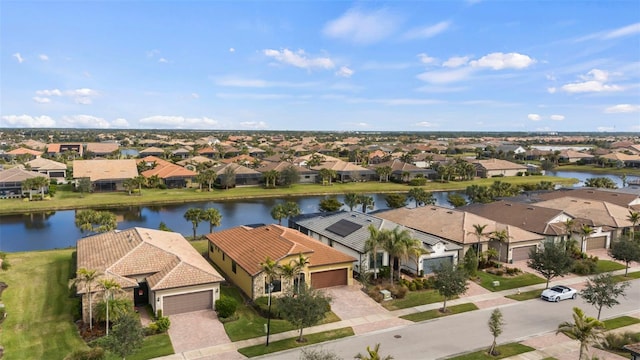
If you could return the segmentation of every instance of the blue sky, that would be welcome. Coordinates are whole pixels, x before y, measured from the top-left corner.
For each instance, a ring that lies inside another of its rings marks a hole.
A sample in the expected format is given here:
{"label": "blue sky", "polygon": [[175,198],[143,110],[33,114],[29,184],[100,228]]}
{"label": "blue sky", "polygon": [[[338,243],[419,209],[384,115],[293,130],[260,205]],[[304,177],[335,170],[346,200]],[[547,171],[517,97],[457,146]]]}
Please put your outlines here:
{"label": "blue sky", "polygon": [[233,129],[369,131],[640,131],[640,2],[636,0],[588,1],[308,1],[118,1],[0,1],[0,127]]}

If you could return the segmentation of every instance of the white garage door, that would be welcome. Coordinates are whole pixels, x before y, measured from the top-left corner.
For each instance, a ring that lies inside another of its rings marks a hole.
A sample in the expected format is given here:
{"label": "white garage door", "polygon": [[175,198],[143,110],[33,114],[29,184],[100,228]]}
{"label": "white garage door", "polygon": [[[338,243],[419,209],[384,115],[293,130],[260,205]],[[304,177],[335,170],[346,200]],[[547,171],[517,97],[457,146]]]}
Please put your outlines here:
{"label": "white garage door", "polygon": [[184,294],[168,296],[163,297],[163,315],[170,315],[200,310],[213,309],[213,291],[211,290],[204,291]]}

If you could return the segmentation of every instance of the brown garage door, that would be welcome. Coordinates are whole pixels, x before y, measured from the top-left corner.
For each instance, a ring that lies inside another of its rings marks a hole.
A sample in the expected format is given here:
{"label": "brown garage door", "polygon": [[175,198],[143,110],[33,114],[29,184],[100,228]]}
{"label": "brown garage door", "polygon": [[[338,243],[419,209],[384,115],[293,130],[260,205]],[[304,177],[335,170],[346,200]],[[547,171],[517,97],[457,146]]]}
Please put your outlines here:
{"label": "brown garage door", "polygon": [[194,311],[201,310],[212,309],[212,290],[177,295],[167,296],[163,297],[163,315],[170,315]]}
{"label": "brown garage door", "polygon": [[534,245],[530,246],[526,246],[514,248],[513,247],[512,256],[513,261],[518,261],[525,260],[529,259],[529,255],[532,250],[536,248],[536,247],[537,246]]}
{"label": "brown garage door", "polygon": [[606,242],[606,236],[604,236],[600,237],[588,238],[587,241],[586,250],[600,249],[605,248]]}
{"label": "brown garage door", "polygon": [[340,269],[311,273],[311,286],[316,289],[329,287],[334,286],[343,285],[347,285],[347,268],[342,268],[344,269]]}

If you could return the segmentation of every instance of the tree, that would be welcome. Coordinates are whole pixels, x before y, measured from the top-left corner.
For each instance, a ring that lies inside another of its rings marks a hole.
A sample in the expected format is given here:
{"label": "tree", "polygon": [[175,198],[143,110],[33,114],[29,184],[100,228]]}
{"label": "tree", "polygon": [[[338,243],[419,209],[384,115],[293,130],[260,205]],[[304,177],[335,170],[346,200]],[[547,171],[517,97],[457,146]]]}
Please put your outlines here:
{"label": "tree", "polygon": [[581,234],[582,241],[582,245],[580,246],[586,246],[585,244],[586,240],[589,236],[595,232],[595,231],[591,226],[584,224],[580,227],[579,232],[580,236]]}
{"label": "tree", "polygon": [[595,306],[598,311],[597,319],[600,320],[601,311],[603,307],[610,308],[620,303],[617,299],[620,296],[625,296],[625,289],[629,286],[628,282],[617,283],[610,273],[601,273],[587,280],[587,285],[580,293],[581,297],[588,303]]}
{"label": "tree", "polygon": [[319,208],[320,212],[333,212],[337,211],[342,207],[343,203],[340,202],[335,195],[331,196],[328,196],[321,200],[319,204]]}
{"label": "tree", "polygon": [[467,203],[466,199],[460,194],[458,193],[449,193],[447,196],[447,200],[452,206],[456,208],[458,207],[465,206]]}
{"label": "tree", "polygon": [[278,204],[277,204],[272,208],[270,213],[272,218],[275,220],[277,220],[279,225],[283,224],[282,223],[282,219],[286,217],[287,216],[286,211],[284,204],[280,203]]}
{"label": "tree", "polygon": [[298,280],[297,283],[296,292],[299,292],[300,288],[300,275],[304,270],[306,266],[310,264],[309,258],[305,256],[301,253],[298,254],[298,259],[294,260],[294,265],[296,273],[296,276]]}
{"label": "tree", "polygon": [[359,198],[358,194],[354,193],[345,193],[344,203],[349,207],[350,211],[353,211],[353,208],[357,206],[359,202]]}
{"label": "tree", "polygon": [[82,198],[83,196],[84,198],[84,193],[87,193],[91,191],[92,184],[90,179],[88,178],[81,178],[80,180],[79,178],[77,185],[77,189],[80,193]]}
{"label": "tree", "polygon": [[264,262],[260,264],[262,270],[265,275],[265,282],[267,287],[268,293],[268,310],[267,329],[266,346],[270,345],[269,344],[270,327],[271,313],[272,295],[273,283],[274,278],[280,275],[281,268],[278,264],[267,256]]}
{"label": "tree", "polygon": [[369,225],[368,229],[370,234],[369,238],[365,242],[365,250],[369,255],[370,259],[372,257],[374,272],[374,279],[377,279],[377,258],[378,252],[383,246],[389,233],[386,229],[378,230],[374,225]]}
{"label": "tree", "polygon": [[479,259],[481,252],[481,241],[484,236],[489,235],[483,232],[488,225],[489,224],[475,224],[473,225],[474,231],[471,233],[476,236],[477,240],[477,247],[476,252],[477,250],[478,259]]}
{"label": "tree", "polygon": [[359,353],[354,357],[354,359],[363,360],[393,360],[393,357],[389,355],[385,357],[379,354],[380,343],[377,343],[373,349],[371,349],[368,345],[366,349],[367,350],[367,354],[366,355]]}
{"label": "tree", "polygon": [[502,334],[503,330],[503,327],[505,324],[502,313],[498,307],[492,311],[490,318],[488,322],[489,329],[493,337],[493,342],[489,349],[488,354],[492,356],[496,356],[500,354],[496,350],[497,340],[498,336]]}
{"label": "tree", "polygon": [[615,259],[621,261],[625,262],[626,268],[625,273],[625,277],[628,275],[629,263],[633,261],[640,262],[640,242],[635,240],[630,239],[626,237],[623,237],[613,243],[609,251],[609,255]]}
{"label": "tree", "polygon": [[85,293],[88,299],[89,317],[89,326],[92,331],[93,328],[93,314],[92,293],[93,285],[97,282],[98,278],[101,274],[97,270],[93,269],[79,268],[76,273],[76,278],[71,281],[71,285],[83,288]]}
{"label": "tree", "polygon": [[502,261],[502,244],[504,243],[508,243],[508,242],[511,237],[506,229],[501,229],[503,230],[498,230],[494,231],[491,235],[491,239],[496,241],[499,243],[498,260],[498,261]]}
{"label": "tree", "polygon": [[372,196],[370,196],[363,194],[359,194],[358,197],[358,202],[362,207],[362,212],[366,214],[367,209],[372,210],[374,207],[374,200]]}
{"label": "tree", "polygon": [[423,188],[415,187],[410,189],[408,193],[407,197],[415,202],[415,207],[426,205],[435,205],[436,201],[431,192],[426,192]]}
{"label": "tree", "polygon": [[[408,260],[409,257],[414,248],[422,248],[422,243],[412,237],[411,233],[408,229],[397,226],[390,232],[384,247],[388,253],[390,258],[398,258],[398,279],[401,279],[401,264],[402,260]],[[390,281],[393,285],[393,269],[390,272]]]}
{"label": "tree", "polygon": [[97,233],[107,232],[113,230],[117,227],[117,220],[115,214],[108,211],[82,210],[75,213],[75,224],[82,232]]}
{"label": "tree", "polygon": [[279,176],[279,172],[276,170],[270,170],[263,173],[263,174],[265,181],[265,187],[269,188],[270,187],[276,188],[276,181]]}
{"label": "tree", "polygon": [[304,342],[303,333],[304,328],[315,325],[324,318],[325,314],[330,308],[330,303],[331,299],[320,292],[303,286],[296,294],[290,293],[282,297],[278,298],[278,308],[283,319],[289,322],[299,330],[298,342]]}
{"label": "tree", "polygon": [[145,176],[139,175],[133,178],[133,180],[135,185],[138,189],[138,195],[141,196],[142,196],[142,186],[146,184],[146,178],[144,177]]}
{"label": "tree", "polygon": [[196,240],[197,232],[197,228],[199,224],[203,219],[203,213],[202,209],[198,208],[189,208],[183,215],[184,219],[192,223],[193,235],[193,240]]}
{"label": "tree", "polygon": [[435,279],[434,286],[444,298],[444,303],[441,312],[446,313],[446,304],[448,299],[465,293],[468,287],[466,283],[467,281],[467,276],[464,270],[454,267],[452,263],[446,262],[441,264],[438,268],[434,269]]}
{"label": "tree", "polygon": [[395,209],[396,208],[400,208],[406,206],[406,200],[407,200],[405,195],[397,193],[393,193],[385,196],[385,200],[388,207],[391,208]]}
{"label": "tree", "polygon": [[144,340],[144,331],[138,318],[132,314],[126,314],[113,328],[112,334],[106,339],[105,344],[106,348],[117,355],[125,359],[125,357],[132,354],[136,351],[141,348]]}
{"label": "tree", "polygon": [[465,254],[464,259],[463,265],[465,270],[468,274],[470,276],[474,277],[477,275],[478,265],[478,257],[473,247],[470,247]]}
{"label": "tree", "polygon": [[631,239],[635,240],[635,229],[636,225],[640,222],[640,212],[632,211],[630,210],[626,220],[628,220],[632,223],[631,232]]}
{"label": "tree", "polygon": [[569,272],[573,264],[573,258],[572,258],[563,244],[554,242],[553,240],[548,240],[543,243],[543,249],[540,251],[532,250],[529,255],[528,266],[542,274],[547,281],[546,284],[546,288],[548,288],[550,280],[555,277],[563,276]]}
{"label": "tree", "polygon": [[[222,217],[218,209],[214,208],[208,208],[203,211],[201,215],[201,219],[208,222],[209,224],[209,233],[213,233],[213,228],[221,225],[221,221]],[[194,238],[195,240],[195,236],[194,234]]]}
{"label": "tree", "polygon": [[132,195],[133,190],[137,187],[135,180],[132,178],[131,178],[124,180],[123,185],[123,186],[128,193],[128,195]]}
{"label": "tree", "polygon": [[328,185],[332,185],[332,180],[337,176],[337,172],[334,170],[326,168],[322,168],[324,169],[320,169],[319,174],[322,180],[323,185],[327,184]]}
{"label": "tree", "polygon": [[224,171],[223,174],[219,175],[220,182],[221,186],[222,186],[227,190],[231,187],[235,186],[236,180],[236,174],[235,170],[231,166],[227,166]]}
{"label": "tree", "polygon": [[120,285],[112,279],[104,278],[99,281],[99,285],[104,291],[103,296],[104,294],[104,299],[106,303],[106,335],[109,336],[109,314],[110,302],[114,294],[118,293],[121,289]]}
{"label": "tree", "polygon": [[586,352],[590,343],[597,342],[602,337],[602,333],[605,328],[605,324],[594,318],[585,316],[584,311],[577,307],[573,307],[573,322],[563,322],[558,325],[556,334],[561,333],[565,333],[580,342],[579,359],[581,360],[588,357],[587,356]]}
{"label": "tree", "polygon": [[382,182],[387,182],[389,181],[389,177],[393,171],[391,167],[389,166],[382,166],[375,169],[376,174],[379,176],[379,181]]}
{"label": "tree", "polygon": [[299,180],[299,172],[295,165],[291,165],[281,171],[280,176],[280,181],[281,181],[283,185],[288,187],[292,185],[297,183]]}
{"label": "tree", "polygon": [[585,180],[585,187],[606,188],[611,189],[615,189],[618,187],[617,186],[614,181],[608,178],[604,177],[598,177],[594,178],[589,178]]}

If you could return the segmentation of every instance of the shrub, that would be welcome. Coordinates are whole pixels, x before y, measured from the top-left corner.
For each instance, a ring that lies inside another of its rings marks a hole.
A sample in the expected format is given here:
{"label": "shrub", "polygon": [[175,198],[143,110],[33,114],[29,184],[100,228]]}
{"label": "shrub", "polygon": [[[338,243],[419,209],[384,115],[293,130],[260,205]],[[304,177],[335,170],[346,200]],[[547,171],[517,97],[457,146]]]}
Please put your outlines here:
{"label": "shrub", "polygon": [[158,332],[162,333],[167,332],[171,324],[170,319],[167,317],[162,317],[155,321],[155,323],[158,328]]}
{"label": "shrub", "polygon": [[422,290],[424,287],[424,282],[422,280],[416,279],[411,283],[416,285],[415,286],[416,290]]}
{"label": "shrub", "polygon": [[383,296],[380,292],[381,289],[378,287],[373,287],[368,290],[368,296],[372,298],[375,301],[379,303],[383,301]]}
{"label": "shrub", "polygon": [[615,351],[624,351],[623,347],[626,345],[638,342],[640,342],[640,333],[625,332],[623,333],[613,333],[609,332],[605,334],[604,340],[601,344],[604,349]]}
{"label": "shrub", "polygon": [[390,267],[388,266],[383,266],[379,271],[379,278],[389,278],[390,274]]}
{"label": "shrub", "polygon": [[[269,315],[268,296],[263,296],[254,300],[253,305],[254,309],[256,309],[261,316],[266,317]],[[272,296],[271,315],[271,319],[280,319],[280,313],[276,302]]]}
{"label": "shrub", "polygon": [[401,299],[404,298],[409,290],[406,286],[401,285],[399,286],[392,286],[387,289],[392,293],[393,298]]}
{"label": "shrub", "polygon": [[423,186],[427,184],[427,179],[425,178],[415,178],[411,180],[410,179],[409,184],[411,186]]}
{"label": "shrub", "polygon": [[597,267],[597,261],[594,261],[593,258],[588,258],[586,259],[576,260],[573,265],[572,272],[579,275],[584,275],[595,274]]}
{"label": "shrub", "polygon": [[152,322],[144,329],[146,337],[147,336],[154,335],[159,333],[159,329],[158,325],[154,322]]}
{"label": "shrub", "polygon": [[[408,287],[410,291],[416,291],[417,289],[416,284],[415,282],[411,282]],[[402,286],[404,286],[403,284]]]}
{"label": "shrub", "polygon": [[156,317],[156,319],[162,318],[163,316],[163,314],[162,309],[158,309],[160,310],[157,310]]}
{"label": "shrub", "polygon": [[87,350],[77,350],[66,356],[63,360],[101,360],[105,359],[105,352],[103,348],[99,347],[95,347]]}
{"label": "shrub", "polygon": [[224,296],[215,301],[215,307],[219,317],[226,318],[232,316],[235,312],[237,308],[237,303],[233,298]]}
{"label": "shrub", "polygon": [[499,269],[495,271],[495,275],[499,276],[503,276],[504,275],[504,271]]}
{"label": "shrub", "polygon": [[426,289],[433,289],[435,286],[435,277],[431,276],[423,280],[423,288]]}

